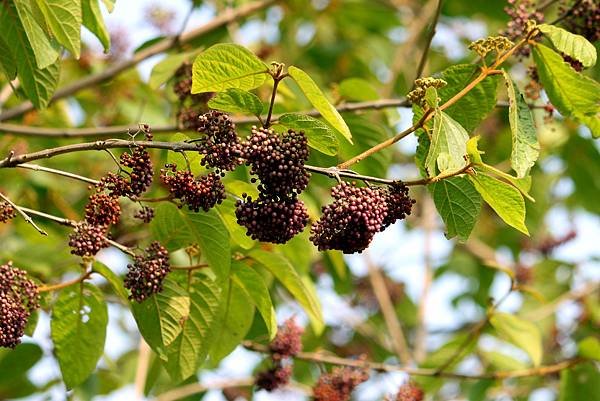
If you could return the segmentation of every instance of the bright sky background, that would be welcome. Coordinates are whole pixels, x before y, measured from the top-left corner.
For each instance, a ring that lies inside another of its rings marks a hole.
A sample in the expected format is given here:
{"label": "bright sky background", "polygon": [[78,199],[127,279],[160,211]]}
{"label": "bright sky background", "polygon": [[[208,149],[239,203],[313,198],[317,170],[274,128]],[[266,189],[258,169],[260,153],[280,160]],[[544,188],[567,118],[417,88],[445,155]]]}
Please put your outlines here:
{"label": "bright sky background", "polygon": [[[420,228],[407,232],[403,223],[398,223],[377,236],[368,252],[374,261],[385,268],[391,278],[405,282],[409,296],[416,301],[422,291],[424,233]],[[565,210],[557,209],[547,215],[552,232],[559,236],[574,226],[578,234],[577,238],[559,249],[555,256],[564,260],[578,262],[596,257],[597,261],[580,265],[576,281],[577,286],[591,280],[600,280],[600,252],[596,242],[600,235],[600,218],[586,213],[576,213],[573,220]],[[158,4],[176,12],[175,29],[179,28],[189,9],[189,0],[172,0],[162,3],[139,0],[118,0],[112,14],[105,14],[109,29],[123,28],[127,30],[132,50],[158,33],[146,23],[144,11],[149,5]],[[456,275],[437,280],[433,286],[428,301],[427,328],[432,329],[449,329],[480,318],[474,305],[463,305],[461,313],[456,313],[449,300],[469,286],[467,278]],[[474,40],[487,34],[485,24],[461,19],[441,19],[432,47],[445,52],[450,59],[457,59],[463,56],[466,50],[459,37],[464,37]],[[110,323],[108,328],[106,352],[109,358],[116,358],[125,351],[137,346],[136,327],[129,311],[123,317],[118,308],[109,306]],[[325,278],[318,283],[318,290],[327,323],[334,326],[343,326],[345,321],[366,318],[365,311],[351,309],[346,302],[332,291],[332,282]],[[232,377],[248,377],[257,363],[261,360],[260,356],[240,348],[227,358],[216,371],[203,373],[202,380],[206,382]],[[371,380],[360,387],[356,399],[367,401],[381,399],[384,394],[392,394],[406,378],[405,374],[374,375]],[[243,44],[249,44],[261,38],[269,40],[277,37],[278,32],[274,25],[253,20],[239,28]],[[42,384],[50,377],[61,377],[55,359],[48,356],[33,370],[32,380]],[[433,234],[433,255],[434,265],[442,264],[452,248],[440,230]],[[126,271],[127,258],[117,250],[105,250],[101,255],[102,259],[118,273]],[[44,348],[47,355],[51,355],[51,344],[49,340],[49,318],[43,314],[35,334],[35,340]],[[263,391],[254,396],[256,400],[302,400],[307,398],[292,392],[269,394]],[[215,11],[207,6],[192,13],[188,27],[195,27],[211,19]],[[295,314],[306,325],[306,316],[296,304],[281,306],[277,312],[279,321]],[[135,400],[133,388],[129,386],[106,397],[95,397],[99,401]],[[365,276],[366,270],[362,256],[349,256],[348,261],[355,276]],[[493,296],[498,297],[505,293],[509,285],[507,277],[498,274],[493,286]],[[574,305],[566,305],[560,309],[561,322],[566,324],[577,316],[578,310]],[[539,390],[530,396],[530,401],[549,401],[555,398],[551,390]],[[298,43],[307,43],[315,32],[310,24],[303,27],[297,35]],[[502,306],[501,310],[512,311],[519,307],[521,300],[519,294],[513,294]],[[398,110],[401,116],[398,130],[408,127],[412,121],[411,110],[403,108]],[[137,67],[146,79],[152,67],[163,56],[156,56]],[[417,142],[411,136],[397,145],[404,151],[413,153]],[[392,168],[391,175],[407,178],[416,177],[416,170],[405,171],[399,168]],[[99,41],[84,29],[84,39],[92,48],[101,49]],[[218,392],[212,392],[203,399],[209,401],[226,401]],[[428,343],[432,348],[439,345],[445,338],[431,336]],[[276,22],[282,12],[276,8],[269,13],[270,22]],[[53,392],[52,400],[64,400],[64,391],[59,388]],[[542,166],[550,171],[559,168],[555,161],[548,161]],[[127,321],[127,333],[115,323],[121,317]],[[564,192],[572,191],[572,184],[566,182],[557,189]],[[394,40],[403,41],[403,31],[394,32]],[[474,365],[466,360],[462,367],[468,370]],[[35,396],[28,400],[43,400],[43,396]],[[385,77],[387,72],[382,68],[379,75]],[[498,255],[507,260],[507,252]]]}

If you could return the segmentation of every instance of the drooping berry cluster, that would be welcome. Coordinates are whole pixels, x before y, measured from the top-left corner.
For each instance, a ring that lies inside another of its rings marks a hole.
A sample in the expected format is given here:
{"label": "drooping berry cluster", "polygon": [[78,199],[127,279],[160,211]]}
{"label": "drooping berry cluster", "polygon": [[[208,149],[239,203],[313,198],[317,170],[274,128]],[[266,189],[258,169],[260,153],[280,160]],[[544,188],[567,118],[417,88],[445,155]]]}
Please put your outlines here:
{"label": "drooping berry cluster", "polygon": [[120,164],[125,167],[131,169],[127,177],[110,172],[100,180],[100,183],[96,186],[98,191],[108,190],[111,196],[116,197],[123,196],[131,198],[137,198],[146,191],[151,184],[153,179],[153,165],[149,153],[145,150],[143,146],[138,146],[130,153],[123,153],[120,157]]}
{"label": "drooping berry cluster", "polygon": [[600,41],[600,3],[596,0],[566,0],[559,8],[559,14],[567,16],[563,19],[562,23],[567,30],[573,33],[583,36],[591,42]]}
{"label": "drooping berry cluster", "polygon": [[5,201],[1,201],[0,204],[0,221],[1,223],[5,223],[10,220],[16,217],[16,211],[13,206],[9,203]]}
{"label": "drooping berry cluster", "polygon": [[121,207],[117,198],[104,193],[97,193],[90,196],[88,203],[85,207],[85,219],[88,224],[101,227],[108,227],[109,225],[118,223],[121,212]]}
{"label": "drooping berry cluster", "polygon": [[273,199],[261,194],[258,199],[254,201],[248,196],[236,202],[236,215],[238,224],[246,228],[248,236],[256,240],[275,243],[285,243],[303,230],[307,224],[309,216],[303,201],[296,198],[287,198]]}
{"label": "drooping berry cluster", "polygon": [[134,215],[134,218],[141,220],[145,223],[150,223],[154,217],[155,214],[154,209],[147,206],[142,206],[142,208],[137,211]]}
{"label": "drooping berry cluster", "polygon": [[128,264],[128,270],[124,282],[124,286],[131,291],[129,298],[138,302],[142,302],[152,295],[161,291],[163,280],[170,271],[169,255],[167,250],[158,242],[154,241],[145,250],[144,254],[135,256],[133,264]]}
{"label": "drooping berry cluster", "polygon": [[411,103],[419,105],[424,108],[426,107],[426,102],[425,97],[427,88],[432,87],[438,89],[443,87],[447,85],[447,82],[441,79],[434,78],[430,77],[426,77],[415,80],[415,88],[407,94],[407,98]]}
{"label": "drooping berry cluster", "polygon": [[294,317],[286,320],[283,325],[278,328],[278,332],[275,338],[270,345],[272,367],[265,371],[258,373],[255,383],[258,388],[271,391],[281,388],[288,384],[292,374],[292,362],[291,358],[299,353],[302,348],[301,336],[304,330],[297,324]]}
{"label": "drooping berry cluster", "polygon": [[357,187],[354,183],[350,184],[343,182],[332,188],[333,203],[326,205],[322,208],[322,216],[311,228],[311,235],[310,240],[321,250],[335,249],[348,253],[361,252],[367,248],[376,233],[382,231],[398,219],[402,219],[410,214],[413,202],[408,196],[406,187],[401,184],[397,184],[390,189],[363,187]]}
{"label": "drooping berry cluster", "polygon": [[191,210],[197,212],[201,209],[207,211],[223,201],[226,198],[225,189],[219,175],[212,173],[196,178],[190,171],[177,170],[175,164],[165,165],[165,169],[161,169],[161,179],[175,199],[179,199]]}
{"label": "drooping berry cluster", "polygon": [[100,249],[108,247],[109,244],[106,238],[106,234],[107,228],[104,226],[92,225],[85,221],[76,225],[73,231],[69,236],[69,246],[72,248],[70,253],[83,257],[93,257]]}
{"label": "drooping berry cluster", "polygon": [[217,169],[217,172],[224,171],[230,171],[243,162],[241,158],[241,144],[235,130],[235,125],[227,115],[218,111],[211,111],[198,117],[198,132],[202,134],[197,143],[200,153],[204,155],[201,161],[201,165]]}
{"label": "drooping berry cluster", "polygon": [[257,175],[260,181],[259,188],[260,192],[271,196],[275,195],[292,197],[302,192],[308,184],[310,175],[303,167],[309,155],[307,139],[303,132],[298,132],[291,130],[279,135],[270,129],[252,127],[252,134],[244,145],[243,156],[246,160],[246,164],[251,166],[251,173]]}
{"label": "drooping berry cluster", "polygon": [[[537,10],[537,2],[534,0],[508,0],[508,6],[504,8],[505,13],[511,18],[505,30],[501,34],[514,41],[523,37],[531,28],[532,24],[530,21],[537,23],[542,23],[544,20],[544,14],[540,11]],[[517,51],[518,54],[524,57],[528,57],[531,51],[530,46],[521,46]]]}
{"label": "drooping berry cluster", "polygon": [[14,348],[20,343],[28,320],[32,312],[39,307],[39,295],[37,286],[31,279],[27,278],[26,272],[13,266],[12,261],[0,266],[0,347]]}
{"label": "drooping berry cluster", "polygon": [[396,396],[395,401],[423,401],[424,393],[422,389],[412,382],[409,382],[404,384],[400,387]]}
{"label": "drooping berry cluster", "polygon": [[313,396],[315,401],[346,401],[350,400],[351,394],[358,385],[368,380],[369,376],[368,371],[361,369],[357,369],[346,367],[335,367],[331,373],[322,374],[313,389]]}

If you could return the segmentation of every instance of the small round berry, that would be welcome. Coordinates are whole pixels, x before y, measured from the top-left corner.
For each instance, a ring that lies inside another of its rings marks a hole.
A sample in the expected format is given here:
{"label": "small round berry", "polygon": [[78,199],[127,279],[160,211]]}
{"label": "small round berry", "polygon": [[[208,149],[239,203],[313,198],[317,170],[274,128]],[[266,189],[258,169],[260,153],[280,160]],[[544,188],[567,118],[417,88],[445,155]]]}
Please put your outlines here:
{"label": "small round berry", "polygon": [[17,216],[17,213],[13,206],[9,203],[5,201],[1,201],[0,204],[0,221],[1,223],[5,223]]}
{"label": "small round berry", "polygon": [[166,168],[161,170],[161,179],[175,199],[179,199],[191,210],[197,212],[201,210],[207,211],[223,201],[226,197],[225,188],[220,178],[216,173],[211,173],[196,179],[190,171],[176,170],[176,165],[165,165]]}
{"label": "small round berry", "polygon": [[70,235],[69,245],[72,249],[71,252],[72,254],[84,257],[93,257],[101,249],[110,246],[105,236],[107,227],[92,225],[86,222],[81,222],[75,226],[73,231]]}
{"label": "small round berry", "polygon": [[134,218],[141,220],[145,223],[150,223],[154,217],[155,213],[154,209],[150,207],[146,206],[141,206],[143,207],[134,214]]}
{"label": "small round berry", "polygon": [[266,371],[260,372],[257,376],[255,382],[256,386],[260,389],[263,389],[269,392],[279,389],[285,386],[289,383],[292,373],[292,369],[290,365],[285,366],[277,365],[277,366]]}
{"label": "small round berry", "polygon": [[273,359],[278,360],[284,358],[292,357],[298,354],[302,349],[302,344],[301,337],[304,331],[302,327],[298,326],[294,317],[293,317],[286,320],[283,325],[279,327],[277,334],[269,346]]}
{"label": "small round berry", "polygon": [[133,264],[128,264],[128,270],[124,282],[124,286],[131,291],[130,299],[140,303],[152,295],[162,291],[162,284],[164,279],[170,271],[169,254],[167,250],[158,242],[154,241],[145,250],[144,254],[135,256]]}
{"label": "small round berry", "polygon": [[415,384],[411,382],[404,384],[400,387],[395,399],[395,401],[422,401],[424,396],[423,390]]}
{"label": "small round berry", "polygon": [[313,396],[315,401],[349,401],[352,393],[357,386],[370,378],[367,370],[344,367],[337,367],[330,373],[322,374],[313,389]]}
{"label": "small round berry", "polygon": [[108,227],[109,225],[118,223],[121,213],[121,209],[118,198],[102,193],[92,194],[89,199],[88,203],[85,207],[85,219],[90,225]]}
{"label": "small round berry", "polygon": [[241,144],[235,130],[235,125],[227,115],[219,111],[211,111],[198,117],[197,131],[202,134],[197,143],[200,153],[204,155],[200,165],[216,168],[218,172],[223,171],[231,171],[244,161],[240,158],[241,152]]}

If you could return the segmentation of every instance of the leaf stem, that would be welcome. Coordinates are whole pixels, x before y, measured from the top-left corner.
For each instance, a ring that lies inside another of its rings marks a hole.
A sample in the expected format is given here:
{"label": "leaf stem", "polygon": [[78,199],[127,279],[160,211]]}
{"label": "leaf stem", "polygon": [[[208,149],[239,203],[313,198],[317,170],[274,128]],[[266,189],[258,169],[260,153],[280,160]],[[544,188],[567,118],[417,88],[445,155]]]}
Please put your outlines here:
{"label": "leaf stem", "polygon": [[91,274],[94,272],[88,269],[77,278],[53,285],[46,285],[38,287],[38,292],[50,292],[60,290],[65,288],[82,282],[91,276]]}
{"label": "leaf stem", "polygon": [[37,171],[41,171],[66,177],[81,181],[93,185],[97,185],[100,181],[79,175],[61,170],[55,169],[33,164],[24,163],[16,166],[15,167]]}

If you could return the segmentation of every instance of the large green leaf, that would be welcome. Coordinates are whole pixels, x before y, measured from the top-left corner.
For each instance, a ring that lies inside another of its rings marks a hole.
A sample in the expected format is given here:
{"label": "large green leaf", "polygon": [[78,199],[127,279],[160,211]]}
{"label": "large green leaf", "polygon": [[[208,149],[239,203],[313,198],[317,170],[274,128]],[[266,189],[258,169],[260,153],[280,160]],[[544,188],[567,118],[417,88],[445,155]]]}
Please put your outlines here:
{"label": "large green leaf", "polygon": [[[18,46],[23,46],[32,52],[37,68],[43,69],[55,63],[58,58],[59,54],[57,45],[51,42],[43,28],[36,19],[32,5],[30,0],[14,0],[14,2],[4,4],[0,13],[7,13],[13,20],[9,25],[17,25],[23,28],[23,38],[19,37],[19,41]],[[6,29],[12,30],[5,20],[1,24],[7,43],[17,45],[17,43],[12,43],[11,35],[4,31]]]}
{"label": "large green leaf", "polygon": [[52,31],[56,39],[68,50],[72,53],[75,58],[79,58],[81,47],[82,1],[82,0],[46,0],[37,2],[43,14],[48,25]]}
{"label": "large green leaf", "polygon": [[165,365],[168,373],[173,380],[178,383],[194,374],[205,359],[214,341],[220,340],[214,334],[214,327],[217,321],[217,316],[219,309],[220,289],[213,281],[206,276],[197,276],[192,280],[189,290],[190,309],[188,315],[183,318],[181,322],[182,330],[175,340],[167,347],[167,359]]}
{"label": "large green leaf", "polygon": [[[52,57],[46,57],[36,63],[35,47],[30,46],[28,37],[13,3],[9,3],[5,6],[0,8],[0,26],[2,26],[2,35],[5,42],[9,47],[16,63],[17,71],[21,86],[26,95],[36,108],[44,108],[48,103],[57,86],[59,75],[59,63],[56,57],[52,58],[54,63],[48,61]],[[25,19],[35,25],[35,23],[32,16]],[[27,9],[30,6],[23,6]],[[38,65],[43,64],[43,68]]]}
{"label": "large green leaf", "polygon": [[82,24],[88,29],[99,39],[103,47],[104,52],[108,52],[110,48],[110,36],[105,24],[100,8],[99,3],[100,0],[81,0],[82,12]]}
{"label": "large green leaf", "polygon": [[509,107],[509,118],[512,134],[512,142],[511,165],[517,174],[518,179],[528,175],[530,169],[535,163],[539,155],[539,151],[540,147],[537,139],[535,126],[531,112],[524,98],[507,72],[503,71],[503,75],[508,89]]}
{"label": "large green leaf", "polygon": [[26,375],[30,368],[34,366],[43,356],[43,351],[37,344],[29,343],[23,343],[18,345],[15,349],[0,349],[0,372],[11,372],[7,375],[0,374],[0,386],[11,382],[15,378],[22,375]]}
{"label": "large green leaf", "polygon": [[215,209],[200,213],[182,211],[172,204],[165,203],[156,208],[155,217],[152,222],[151,228],[155,238],[170,250],[180,249],[194,243],[200,246],[201,252],[217,276],[223,278],[228,276],[231,262],[231,250],[228,231]]}
{"label": "large green leaf", "polygon": [[466,162],[465,157],[467,153],[466,145],[469,138],[468,134],[462,126],[448,115],[442,111],[436,110],[434,117],[434,125],[431,142],[425,164],[428,173],[432,176],[437,175],[436,166],[439,172],[455,171],[465,166]]}
{"label": "large green leaf", "polygon": [[431,193],[436,207],[446,226],[446,235],[449,239],[457,235],[460,240],[465,241],[469,236],[477,220],[481,207],[481,196],[467,177],[452,177],[427,186]]}
{"label": "large green leaf", "polygon": [[600,116],[600,84],[587,76],[580,74],[563,61],[561,56],[549,48],[538,43],[533,50],[533,56],[537,67],[540,80],[552,104],[565,116],[569,116],[589,126],[594,137],[600,137],[600,125],[596,122]]}
{"label": "large green leaf", "polygon": [[600,340],[595,337],[589,336],[581,340],[578,344],[578,354],[586,358],[593,359],[600,362]]}
{"label": "large green leaf", "polygon": [[274,253],[270,253],[259,249],[255,249],[248,253],[248,256],[258,262],[275,276],[276,279],[283,285],[305,310],[309,317],[314,327],[322,327],[323,321],[320,304],[318,300],[308,288],[306,287],[301,278],[288,260],[281,255]]}
{"label": "large green leaf", "polygon": [[344,80],[339,84],[338,91],[341,96],[349,100],[358,101],[370,101],[377,100],[379,96],[376,89],[367,80],[360,78],[349,78]]}
{"label": "large green leaf", "polygon": [[302,70],[291,65],[288,69],[288,73],[298,85],[306,97],[315,108],[330,125],[337,130],[352,144],[352,135],[346,123],[340,114],[325,96],[321,90],[308,74]]}
{"label": "large green leaf", "polygon": [[163,283],[163,290],[147,299],[141,303],[133,302],[131,306],[133,314],[141,334],[145,340],[156,353],[164,356],[166,347],[168,346],[178,337],[182,330],[181,322],[189,315],[190,305],[190,300],[186,291],[168,277]]}
{"label": "large green leaf", "polygon": [[221,292],[219,312],[217,314],[217,319],[216,328],[214,334],[218,340],[214,342],[210,351],[210,355],[211,363],[216,364],[233,351],[241,342],[248,332],[252,324],[254,317],[255,308],[253,303],[247,292],[231,276]]}
{"label": "large green leaf", "polygon": [[230,44],[219,44],[212,46],[197,56],[193,65],[192,88],[191,93],[210,92],[217,92],[224,91],[230,88],[234,88],[242,90],[251,90],[263,84],[268,76],[268,66],[247,49],[239,45],[228,43]]}
{"label": "large green leaf", "polygon": [[213,109],[220,110],[229,113],[236,113],[251,114],[259,117],[262,112],[263,105],[260,99],[253,93],[235,88],[231,88],[219,93],[208,102],[208,106]]}
{"label": "large green leaf", "polygon": [[11,49],[0,35],[0,72],[5,73],[7,80],[12,80],[16,77],[17,71],[17,64]]}
{"label": "large green leaf", "polygon": [[561,371],[561,376],[558,401],[600,401],[600,391],[598,391],[598,386],[600,382],[600,374],[596,365],[592,363],[583,363],[576,366]]}
{"label": "large green leaf", "polygon": [[151,71],[148,83],[151,88],[156,89],[173,77],[174,74],[179,67],[185,62],[190,60],[200,52],[196,49],[190,52],[171,54],[167,55],[166,57],[155,65]]}
{"label": "large green leaf", "polygon": [[597,57],[596,49],[593,44],[589,42],[586,38],[580,35],[574,34],[564,29],[554,25],[545,24],[541,24],[536,27],[547,37],[548,37],[557,50],[581,62],[585,68],[595,65]]}
{"label": "large green leaf", "polygon": [[84,382],[91,373],[95,370],[97,363],[104,351],[106,328],[108,321],[107,305],[100,290],[96,286],[85,284],[80,287],[76,286],[61,292],[53,308],[51,324],[51,334],[55,349],[55,353],[67,388],[73,388]]}
{"label": "large green leaf", "polygon": [[477,175],[469,175],[469,178],[483,198],[490,206],[507,224],[528,235],[529,235],[525,222],[525,205],[523,197],[520,191],[513,186],[502,181],[487,175],[480,171]]}
{"label": "large green leaf", "polygon": [[501,337],[527,352],[531,360],[535,366],[539,366],[542,359],[542,337],[539,327],[529,321],[507,313],[495,313],[490,319],[490,323]]}
{"label": "large green leaf", "polygon": [[337,155],[339,143],[337,139],[335,133],[329,125],[317,119],[307,115],[295,114],[285,114],[279,117],[278,123],[288,128],[296,130],[303,131],[307,137],[309,146],[325,154],[333,156]]}
{"label": "large green leaf", "polygon": [[268,330],[270,338],[273,339],[277,331],[277,325],[275,312],[269,292],[268,288],[265,283],[263,278],[254,270],[242,262],[237,261],[232,263],[232,279],[240,288],[245,294],[248,299],[253,303],[263,319]]}

